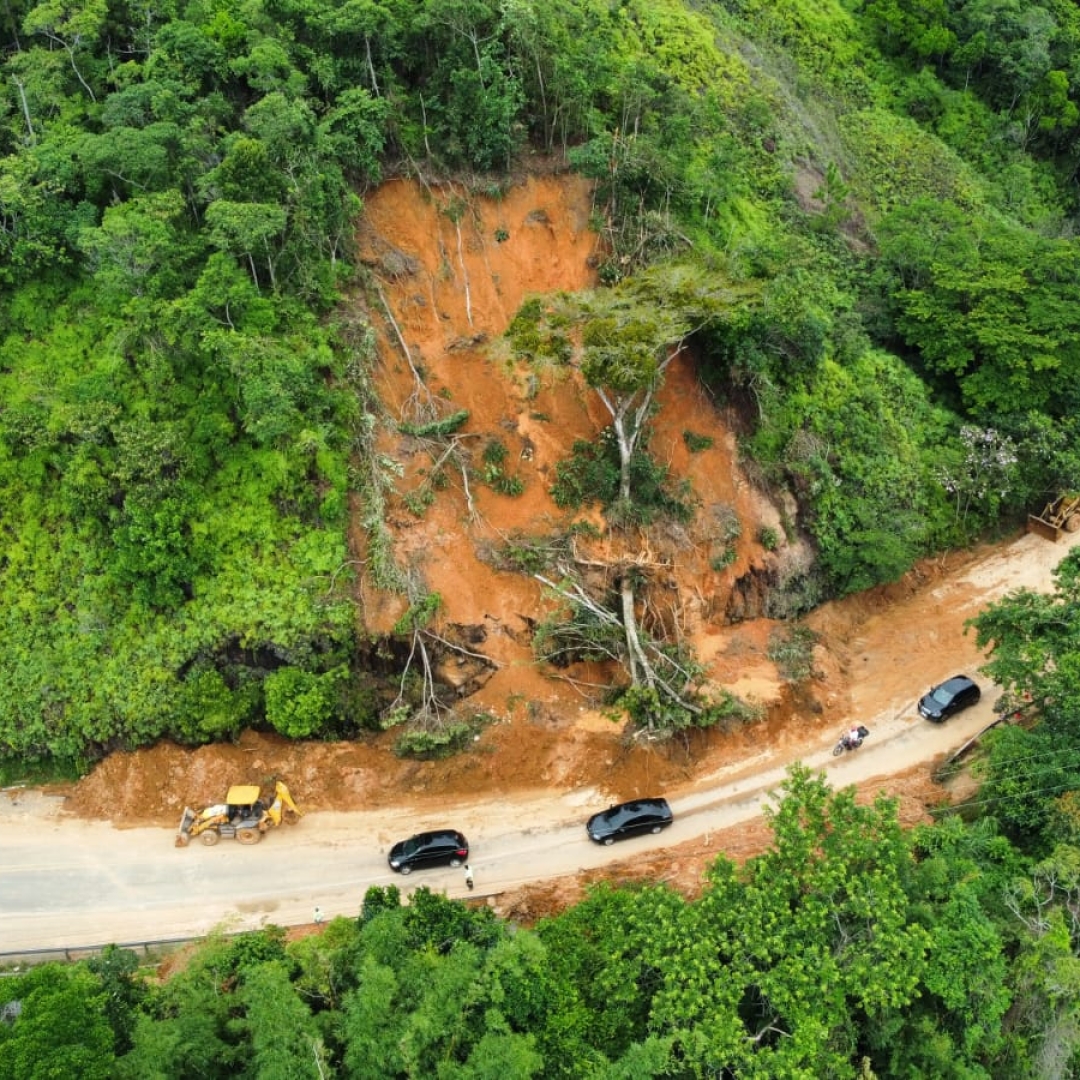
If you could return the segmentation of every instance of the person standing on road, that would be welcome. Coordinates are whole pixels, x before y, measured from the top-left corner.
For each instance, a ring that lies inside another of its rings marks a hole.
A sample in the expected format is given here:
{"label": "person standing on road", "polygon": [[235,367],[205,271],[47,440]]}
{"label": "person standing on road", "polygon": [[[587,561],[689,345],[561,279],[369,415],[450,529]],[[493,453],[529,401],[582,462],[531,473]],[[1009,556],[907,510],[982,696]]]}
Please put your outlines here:
{"label": "person standing on road", "polygon": [[466,863],[464,866],[464,872],[466,885],[469,890],[472,891],[474,887],[474,878],[472,869],[470,864]]}
{"label": "person standing on road", "polygon": [[313,920],[315,924],[322,924],[324,917],[321,907],[317,906],[314,909]]}

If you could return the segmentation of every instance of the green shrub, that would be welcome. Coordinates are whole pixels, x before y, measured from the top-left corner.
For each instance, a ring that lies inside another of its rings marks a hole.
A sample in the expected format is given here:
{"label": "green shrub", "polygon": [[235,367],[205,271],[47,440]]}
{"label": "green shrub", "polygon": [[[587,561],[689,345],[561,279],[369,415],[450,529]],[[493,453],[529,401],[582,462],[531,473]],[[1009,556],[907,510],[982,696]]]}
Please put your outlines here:
{"label": "green shrub", "polygon": [[596,442],[577,439],[572,446],[570,459],[556,463],[556,479],[552,489],[552,495],[557,506],[564,509],[578,509],[598,502],[606,507],[617,496],[619,484],[619,467],[617,457],[613,460],[611,454],[604,449],[602,439]]}
{"label": "green shrub", "polygon": [[570,535],[559,535],[548,537],[531,537],[516,533],[511,536],[497,552],[496,561],[502,566],[523,573],[531,574],[540,572],[545,570],[567,555],[570,549]]}
{"label": "green shrub", "polygon": [[319,734],[327,727],[337,708],[339,683],[346,675],[345,669],[337,669],[319,676],[293,667],[286,667],[268,675],[265,681],[266,714],[268,722],[279,732],[289,738],[306,738]]}
{"label": "green shrub", "polygon": [[394,751],[397,756],[429,760],[436,760],[448,757],[462,750],[470,741],[472,734],[471,728],[467,724],[460,722],[452,722],[436,730],[420,729],[409,730],[402,733],[395,742]]}
{"label": "green shrub", "polygon": [[569,363],[573,356],[573,346],[566,334],[564,320],[546,310],[544,302],[537,297],[525,301],[511,322],[506,332],[506,337],[515,356],[525,360],[554,363],[561,366]]}
{"label": "green shrub", "polygon": [[742,533],[742,524],[734,507],[727,504],[719,504],[713,509],[714,529],[712,535],[721,544],[720,549],[710,559],[710,566],[715,571],[721,571],[736,561],[738,552],[736,542]]}
{"label": "green shrub", "polygon": [[727,691],[720,691],[717,695],[708,697],[692,691],[684,694],[684,700],[694,708],[685,708],[672,699],[662,697],[655,688],[641,685],[628,687],[616,700],[617,709],[611,713],[616,719],[620,711],[624,712],[636,728],[649,731],[659,738],[665,738],[691,728],[705,729],[716,726],[727,727],[735,724],[751,722],[761,717],[758,711]]}
{"label": "green shrub", "polygon": [[450,717],[435,725],[414,728],[402,732],[395,743],[394,751],[397,756],[430,760],[444,759],[464,750],[493,719],[489,714],[477,712],[465,719]]}
{"label": "green shrub", "polygon": [[489,485],[500,494],[511,497],[516,497],[522,494],[525,488],[524,480],[517,476],[509,476],[499,473],[493,480],[489,480]]}
{"label": "green shrub", "polygon": [[570,458],[556,465],[556,480],[551,491],[556,504],[562,508],[575,509],[599,502],[613,525],[624,526],[649,524],[661,516],[688,522],[693,513],[689,483],[685,481],[672,490],[669,470],[655,461],[643,446],[633,457],[630,467],[631,500],[626,505],[619,501],[619,451],[610,427],[596,441],[576,440]]}
{"label": "green shrub", "polygon": [[402,422],[397,426],[402,433],[416,437],[437,439],[446,438],[458,431],[469,418],[469,410],[461,409],[442,418],[421,424]]}
{"label": "green shrub", "polygon": [[508,449],[501,440],[496,439],[488,442],[482,454],[483,463],[482,478],[487,485],[501,494],[513,497],[520,495],[524,490],[524,482],[517,476],[507,475],[502,466],[508,455]]}
{"label": "green shrub", "polygon": [[683,432],[682,438],[690,453],[699,453],[710,449],[714,444],[714,440],[711,436],[699,434],[688,430]]}
{"label": "green shrub", "polygon": [[737,560],[737,551],[736,547],[732,545],[728,545],[710,559],[710,566],[713,571],[719,572],[731,565]]}
{"label": "green shrub", "polygon": [[435,499],[435,494],[430,485],[426,484],[413,491],[404,493],[401,497],[403,503],[410,514],[417,518],[422,518],[427,510],[433,503]]}
{"label": "green shrub", "polygon": [[796,682],[811,677],[813,670],[812,660],[814,647],[817,641],[817,635],[807,627],[797,625],[786,628],[779,628],[773,631],[770,637],[767,649],[767,656],[777,667],[783,677],[789,681]]}

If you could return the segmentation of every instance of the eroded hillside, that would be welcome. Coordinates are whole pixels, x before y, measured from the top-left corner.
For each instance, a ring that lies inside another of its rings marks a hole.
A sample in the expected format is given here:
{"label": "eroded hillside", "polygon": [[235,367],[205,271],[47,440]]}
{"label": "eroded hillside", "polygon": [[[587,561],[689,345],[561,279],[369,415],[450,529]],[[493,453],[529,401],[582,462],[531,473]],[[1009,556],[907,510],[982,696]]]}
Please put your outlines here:
{"label": "eroded hillside", "polygon": [[[380,329],[379,394],[393,421],[424,422],[464,409],[469,412],[454,456],[388,428],[383,450],[401,463],[406,473],[390,515],[398,560],[423,588],[442,597],[441,619],[496,665],[470,700],[504,718],[528,706],[566,714],[566,687],[533,662],[529,632],[549,603],[535,579],[499,568],[498,552],[511,538],[564,536],[572,522],[588,519],[600,537],[575,539],[573,556],[578,566],[598,573],[621,558],[634,558],[649,575],[648,601],[673,636],[691,643],[720,684],[761,703],[776,699],[775,671],[761,657],[741,651],[736,665],[725,656],[729,622],[759,613],[759,579],[791,554],[783,547],[773,556],[754,541],[763,523],[778,529],[779,515],[751,487],[737,465],[734,436],[695,378],[692,355],[681,357],[669,368],[649,449],[677,480],[688,480],[697,509],[689,525],[666,523],[628,535],[609,532],[600,515],[560,511],[550,495],[557,464],[569,457],[575,439],[594,440],[609,421],[598,397],[573,369],[515,363],[501,336],[525,299],[591,287],[597,238],[587,225],[592,211],[590,186],[573,175],[533,176],[495,200],[449,185],[431,188],[409,181],[389,182],[368,198],[362,236],[363,256],[376,278],[384,310],[372,316]],[[405,610],[405,598],[371,589],[365,581],[363,608],[368,628],[387,631]],[[483,480],[486,448],[497,442],[506,449],[500,470],[522,490],[504,495]],[[578,672],[583,683],[608,682],[611,672]],[[698,453],[689,450],[685,433],[697,436]],[[582,703],[581,693],[570,693],[576,714]],[[441,490],[430,483],[438,468]]]}

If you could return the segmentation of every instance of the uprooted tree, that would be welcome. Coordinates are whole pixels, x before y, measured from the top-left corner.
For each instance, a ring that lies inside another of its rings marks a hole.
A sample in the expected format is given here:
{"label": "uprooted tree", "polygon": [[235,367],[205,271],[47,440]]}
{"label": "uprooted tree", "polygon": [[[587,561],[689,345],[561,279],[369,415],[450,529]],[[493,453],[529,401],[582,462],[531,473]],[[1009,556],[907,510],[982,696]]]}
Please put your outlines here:
{"label": "uprooted tree", "polygon": [[[679,267],[666,267],[577,299],[569,321],[579,324],[581,345],[577,365],[588,385],[597,393],[611,418],[610,434],[618,452],[618,492],[608,510],[609,521],[619,525],[641,519],[634,512],[636,460],[646,451],[648,426],[665,373],[697,330],[726,316],[735,303],[736,293]],[[706,694],[703,670],[686,645],[672,642],[663,618],[649,617],[647,600],[642,599],[654,566],[646,549],[624,553],[601,567],[602,585],[589,589],[578,566],[563,563],[561,582],[540,573],[534,575],[561,602],[561,614],[541,625],[535,644],[538,657],[556,663],[580,659],[616,661],[624,668],[628,682],[618,701],[637,726],[654,734],[710,725],[724,718],[747,718],[749,710],[728,693]],[[621,529],[622,544],[631,546],[631,533]],[[642,627],[642,615],[655,635]]]}
{"label": "uprooted tree", "polygon": [[[648,574],[651,566],[640,558],[628,558],[607,567],[610,577],[598,596],[584,586],[569,566],[560,582],[540,573],[534,575],[562,605],[557,615],[539,625],[534,642],[537,657],[560,667],[577,661],[616,662],[626,671],[629,682],[619,695],[618,703],[636,727],[652,736],[664,736],[693,727],[708,727],[724,720],[748,720],[754,711],[727,691],[706,691],[703,669],[687,646],[661,641],[639,624],[637,590]],[[649,618],[650,625],[663,626],[660,618]]]}

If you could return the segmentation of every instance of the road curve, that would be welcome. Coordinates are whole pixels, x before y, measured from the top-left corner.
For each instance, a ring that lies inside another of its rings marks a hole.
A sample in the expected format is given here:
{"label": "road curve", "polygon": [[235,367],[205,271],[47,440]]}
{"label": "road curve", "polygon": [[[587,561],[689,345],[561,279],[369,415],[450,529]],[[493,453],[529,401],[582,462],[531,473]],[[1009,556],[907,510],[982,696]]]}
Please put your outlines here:
{"label": "road curve", "polygon": [[[423,828],[453,824],[469,836],[478,896],[570,875],[709,835],[758,816],[791,764],[764,748],[751,760],[733,763],[685,792],[667,791],[677,820],[666,832],[603,848],[587,840],[583,821],[604,803],[595,791],[584,789],[560,795],[537,791],[533,807],[528,798],[482,800],[458,807],[448,818],[411,814],[407,808],[353,813],[309,813],[294,827],[274,830],[255,846],[225,840],[213,847],[174,848],[174,830],[155,828],[118,829],[107,823],[65,818],[58,800],[31,791],[7,800],[0,821],[0,954],[41,949],[71,949],[114,942],[123,944],[204,935],[216,928],[232,931],[310,922],[316,904],[328,917],[356,914],[368,886],[396,884],[406,893],[422,884],[455,897],[468,895],[461,870],[427,870],[403,877],[389,870],[385,855],[393,841]],[[901,772],[955,748],[993,719],[990,693],[978,706],[938,727],[915,717],[913,705],[904,716],[875,728],[861,750],[833,759],[829,743],[802,757],[807,766],[823,769],[837,788]],[[549,826],[520,831],[520,820],[547,820]]]}
{"label": "road curve", "polygon": [[[461,870],[425,871],[403,878],[390,871],[385,855],[393,841],[425,828],[452,824],[470,838],[477,897],[571,875],[711,835],[756,817],[797,756],[810,767],[823,769],[834,787],[868,784],[934,761],[962,744],[993,720],[994,688],[979,677],[985,691],[979,705],[939,726],[919,719],[910,696],[962,669],[975,676],[981,660],[971,636],[943,635],[935,610],[966,620],[991,601],[1016,588],[1050,589],[1053,569],[1080,538],[1077,532],[1054,544],[1029,534],[997,547],[957,575],[866,621],[856,643],[862,651],[851,689],[852,716],[839,717],[835,733],[807,735],[812,742],[788,753],[762,742],[751,756],[665,793],[675,812],[675,824],[663,833],[601,848],[587,840],[583,822],[605,802],[596,790],[538,791],[458,803],[440,819],[407,806],[356,813],[309,813],[294,827],[275,830],[253,847],[226,840],[214,847],[174,848],[172,828],[123,829],[64,816],[61,801],[35,791],[0,792],[0,954],[203,936],[217,927],[231,931],[310,922],[316,904],[328,917],[356,914],[368,886],[398,884],[405,893],[423,884],[457,898],[468,895]],[[833,759],[832,741],[849,722],[865,722],[872,734],[861,750]],[[886,634],[877,634],[874,621],[886,623]]]}

